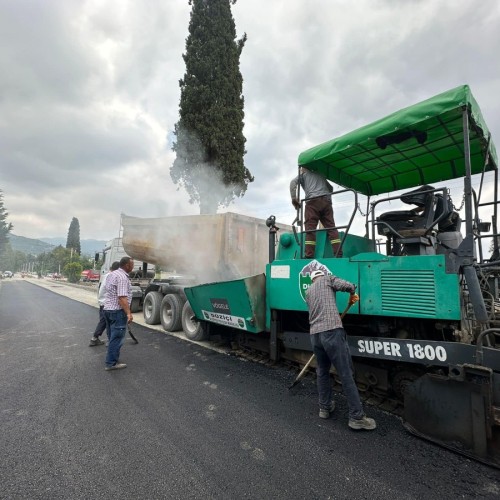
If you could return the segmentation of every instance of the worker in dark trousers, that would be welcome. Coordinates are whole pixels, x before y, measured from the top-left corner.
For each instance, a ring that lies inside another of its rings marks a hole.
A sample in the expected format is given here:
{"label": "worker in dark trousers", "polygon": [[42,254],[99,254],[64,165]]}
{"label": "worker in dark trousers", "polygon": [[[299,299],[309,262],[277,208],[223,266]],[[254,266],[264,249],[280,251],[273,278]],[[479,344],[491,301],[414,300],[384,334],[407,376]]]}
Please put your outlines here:
{"label": "worker in dark trousers", "polygon": [[[104,342],[99,338],[102,334],[107,328],[106,322],[104,314],[104,307],[106,287],[106,281],[111,272],[116,271],[119,267],[119,263],[120,262],[116,261],[111,264],[110,271],[105,275],[100,283],[98,293],[99,315],[99,320],[89,344],[89,346],[95,346],[104,345]],[[109,336],[110,334],[108,330],[107,334],[109,342]]]}
{"label": "worker in dark trousers", "polygon": [[305,258],[314,258],[316,245],[316,230],[319,222],[321,222],[325,228],[334,228],[328,230],[328,234],[334,255],[337,257],[342,257],[342,250],[340,247],[340,237],[335,225],[333,209],[331,199],[331,194],[333,189],[324,176],[301,167],[299,175],[292,180],[290,184],[290,192],[293,206],[298,210],[300,207],[300,201],[297,196],[297,189],[299,182],[305,193],[305,229],[306,233],[305,246]]}
{"label": "worker in dark trousers", "polygon": [[108,371],[126,368],[126,364],[119,361],[120,351],[125,339],[127,329],[127,325],[133,321],[133,317],[130,307],[132,296],[132,291],[129,274],[134,269],[134,262],[130,257],[126,256],[120,260],[119,269],[111,273],[106,283],[106,290],[104,308],[104,313],[110,336],[105,364],[105,370]]}
{"label": "worker in dark trousers", "polygon": [[327,275],[321,270],[316,270],[311,273],[312,285],[306,290],[306,300],[309,312],[310,336],[313,351],[317,361],[317,383],[319,395],[319,417],[326,419],[334,409],[330,373],[332,363],[342,383],[342,389],[347,398],[349,413],[348,425],[351,429],[360,430],[372,430],[376,428],[375,420],[366,416],[364,412],[357,387],[354,380],[352,362],[344,328],[336,303],[336,291],[350,292],[350,300],[353,304],[359,299],[355,292],[355,285],[349,282],[332,275]]}

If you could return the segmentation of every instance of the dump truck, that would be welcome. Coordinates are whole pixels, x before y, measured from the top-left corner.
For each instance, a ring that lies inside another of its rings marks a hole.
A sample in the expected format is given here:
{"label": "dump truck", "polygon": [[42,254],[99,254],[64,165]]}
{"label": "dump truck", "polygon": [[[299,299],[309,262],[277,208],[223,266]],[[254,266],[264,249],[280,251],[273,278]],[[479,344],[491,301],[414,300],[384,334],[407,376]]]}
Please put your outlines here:
{"label": "dump truck", "polygon": [[[498,158],[487,124],[467,84],[433,97],[299,154],[298,166],[321,174],[337,186],[331,200],[351,198],[353,210],[345,222],[338,220],[343,256],[335,259],[325,228],[317,231],[315,258],[304,259],[304,232],[281,233],[276,254],[259,274],[241,279],[202,284],[184,289],[196,320],[208,331],[213,327],[225,327],[235,343],[265,351],[271,360],[290,358],[305,361],[310,358],[309,324],[305,295],[312,271],[319,269],[356,284],[360,299],[343,319],[355,368],[356,381],[361,392],[387,409],[401,407],[405,427],[414,434],[491,465],[500,467],[500,261],[498,225]],[[460,178],[463,190],[458,200],[452,200],[449,183]],[[340,311],[346,310],[348,295],[339,293],[336,300]],[[354,234],[353,220],[359,221],[362,234]],[[298,216],[302,221],[304,202],[302,198]],[[486,255],[488,244],[493,251]]]}
{"label": "dump truck", "polygon": [[[141,304],[146,324],[161,324],[166,331],[172,332],[182,329],[189,340],[203,340],[207,335],[204,324],[196,321],[184,292],[184,287],[196,284],[246,277],[254,274],[264,267],[269,260],[269,239],[268,232],[270,223],[278,230],[274,218],[271,222],[249,216],[229,212],[221,214],[177,216],[156,218],[140,218],[121,214],[122,238],[123,251],[137,262],[143,263],[142,274],[147,275],[149,266],[153,265],[162,270],[142,288]],[[293,230],[290,225],[282,224],[278,227],[285,231]],[[271,244],[274,250],[275,240]]]}

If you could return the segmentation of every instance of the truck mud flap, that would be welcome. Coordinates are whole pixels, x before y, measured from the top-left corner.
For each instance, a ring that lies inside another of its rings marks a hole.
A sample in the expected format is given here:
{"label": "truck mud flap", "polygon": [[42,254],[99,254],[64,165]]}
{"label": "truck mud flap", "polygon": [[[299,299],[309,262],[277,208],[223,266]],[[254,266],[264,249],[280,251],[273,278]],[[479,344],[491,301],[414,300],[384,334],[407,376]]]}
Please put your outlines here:
{"label": "truck mud flap", "polygon": [[500,468],[500,417],[498,402],[495,407],[495,381],[498,386],[499,377],[490,369],[480,365],[464,365],[450,367],[449,376],[430,374],[426,374],[408,386],[404,398],[404,425],[407,430],[418,436],[492,466]]}

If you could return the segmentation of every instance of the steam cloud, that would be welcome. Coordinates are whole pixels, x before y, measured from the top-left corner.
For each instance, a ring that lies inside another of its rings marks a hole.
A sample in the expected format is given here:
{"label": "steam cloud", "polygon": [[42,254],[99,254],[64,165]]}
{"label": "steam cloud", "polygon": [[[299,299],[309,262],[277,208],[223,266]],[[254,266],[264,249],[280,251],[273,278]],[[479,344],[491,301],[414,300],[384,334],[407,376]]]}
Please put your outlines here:
{"label": "steam cloud", "polygon": [[[158,218],[142,218],[132,217],[122,214],[123,238],[123,246],[128,255],[137,260],[160,266],[163,270],[173,272],[193,278],[197,284],[236,279],[262,273],[269,258],[269,230],[264,220],[228,212],[223,214],[207,215],[194,215]],[[278,224],[282,231],[292,230],[290,226]]]}

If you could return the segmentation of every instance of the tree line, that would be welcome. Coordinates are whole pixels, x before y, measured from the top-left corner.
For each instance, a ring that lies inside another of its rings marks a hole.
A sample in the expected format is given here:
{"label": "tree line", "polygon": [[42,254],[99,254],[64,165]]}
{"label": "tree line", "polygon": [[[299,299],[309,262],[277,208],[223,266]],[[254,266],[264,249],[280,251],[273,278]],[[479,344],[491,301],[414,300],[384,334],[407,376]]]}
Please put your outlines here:
{"label": "tree line", "polygon": [[35,255],[12,249],[9,240],[9,235],[13,228],[13,224],[7,221],[8,213],[4,205],[3,193],[0,189],[0,271],[7,271],[33,273],[41,277],[49,274],[64,274],[72,282],[79,281],[82,270],[92,268],[95,264],[94,259],[89,256],[81,255],[80,228],[78,219],[73,217],[68,230],[66,248],[60,245],[51,251]]}
{"label": "tree line", "polygon": [[61,274],[67,277],[70,281],[74,282],[79,281],[82,271],[85,269],[93,268],[95,263],[92,256],[79,255],[67,248],[60,245],[51,251],[35,255],[29,253],[27,254],[17,250],[13,250],[9,243],[0,256],[0,269],[15,272],[22,272],[33,273],[39,276],[45,276],[48,274]]}

